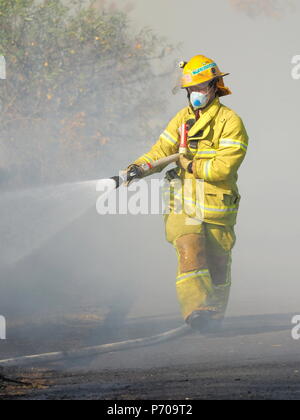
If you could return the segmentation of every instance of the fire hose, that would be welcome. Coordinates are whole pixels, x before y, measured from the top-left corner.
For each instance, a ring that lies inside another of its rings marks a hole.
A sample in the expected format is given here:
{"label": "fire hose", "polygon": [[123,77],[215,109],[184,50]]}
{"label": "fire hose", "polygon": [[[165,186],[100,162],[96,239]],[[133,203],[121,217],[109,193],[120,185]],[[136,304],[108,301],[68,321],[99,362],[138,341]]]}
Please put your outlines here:
{"label": "fire hose", "polygon": [[[191,332],[190,326],[184,325],[180,327],[154,336],[144,338],[140,338],[119,342],[100,345],[91,347],[87,347],[76,350],[64,351],[31,355],[24,356],[0,360],[0,367],[23,366],[31,365],[34,363],[46,363],[59,361],[67,358],[74,359],[94,356],[112,352],[122,351],[131,349],[159,344],[182,336]],[[180,127],[181,137],[179,153],[165,157],[154,162],[141,165],[138,169],[134,166],[126,172],[117,176],[110,178],[116,182],[116,188],[119,188],[125,182],[129,183],[135,179],[146,176],[154,170],[166,167],[170,164],[178,161],[179,157],[187,152],[187,146],[188,126],[184,124]]]}
{"label": "fire hose", "polygon": [[0,367],[25,366],[31,365],[37,363],[48,363],[68,359],[76,359],[94,356],[96,356],[107,353],[127,350],[131,349],[159,344],[185,335],[191,332],[191,329],[186,324],[176,329],[170,330],[161,334],[155,335],[150,337],[134,339],[120,342],[106,344],[90,347],[82,348],[77,350],[65,351],[32,355],[0,360]]}
{"label": "fire hose", "polygon": [[116,188],[119,188],[123,183],[127,182],[128,184],[132,181],[139,178],[144,177],[150,174],[157,169],[161,169],[169,165],[169,164],[177,162],[179,160],[180,156],[186,154],[187,150],[187,146],[189,125],[186,123],[181,125],[180,130],[181,137],[180,138],[179,153],[171,155],[153,162],[151,163],[146,163],[139,166],[135,165],[131,166],[128,171],[125,171],[118,176],[110,178],[116,182]]}

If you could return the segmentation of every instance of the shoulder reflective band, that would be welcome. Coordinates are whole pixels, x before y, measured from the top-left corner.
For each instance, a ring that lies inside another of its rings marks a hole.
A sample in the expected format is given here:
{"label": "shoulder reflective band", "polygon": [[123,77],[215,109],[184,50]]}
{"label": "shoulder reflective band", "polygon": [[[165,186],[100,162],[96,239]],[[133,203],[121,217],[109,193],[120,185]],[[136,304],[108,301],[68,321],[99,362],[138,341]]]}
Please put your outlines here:
{"label": "shoulder reflective band", "polygon": [[166,129],[161,135],[162,138],[172,145],[177,144],[178,140],[171,135]]}

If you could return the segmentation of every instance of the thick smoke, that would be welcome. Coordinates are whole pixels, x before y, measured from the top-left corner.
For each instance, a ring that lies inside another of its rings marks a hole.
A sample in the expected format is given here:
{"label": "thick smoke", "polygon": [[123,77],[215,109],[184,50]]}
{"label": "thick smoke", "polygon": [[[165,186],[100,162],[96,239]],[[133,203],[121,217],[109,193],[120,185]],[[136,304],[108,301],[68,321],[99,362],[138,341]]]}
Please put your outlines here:
{"label": "thick smoke", "polygon": [[[138,221],[126,216],[106,218],[96,214],[97,195],[94,180],[115,175],[145,151],[158,136],[164,124],[159,115],[165,108],[163,83],[173,66],[170,56],[173,47],[148,29],[133,33],[128,20],[129,5],[121,9],[108,2],[64,2],[57,0],[39,2],[26,0],[3,2],[0,17],[1,50],[7,61],[7,80],[1,80],[0,93],[3,106],[0,118],[0,163],[2,196],[0,232],[2,238],[0,262],[2,271],[2,282],[0,298],[0,312],[11,319],[25,315],[63,313],[89,307],[102,311],[127,313],[142,288],[143,267],[127,256],[128,241],[140,242]],[[157,219],[144,227],[145,235],[154,233]],[[161,71],[154,68],[153,63],[158,60],[165,64]],[[148,255],[146,251],[140,259],[146,263]]]}
{"label": "thick smoke", "polygon": [[232,6],[238,11],[246,14],[250,17],[265,16],[273,18],[278,18],[282,17],[285,13],[289,13],[295,9],[296,3],[294,0],[229,0]]}
{"label": "thick smoke", "polygon": [[[136,147],[145,145],[147,140],[156,136],[162,123],[156,119],[158,111],[164,109],[164,101],[159,91],[160,81],[164,80],[164,74],[154,74],[152,62],[158,57],[168,56],[172,48],[148,29],[144,29],[135,34],[130,31],[127,14],[110,4],[105,7],[106,2],[73,2],[69,7],[62,0],[55,0],[40,2],[24,0],[4,3],[0,18],[1,30],[0,47],[7,60],[7,80],[0,85],[0,96],[3,105],[0,120],[1,186],[7,188],[98,178],[107,170],[126,164],[126,156],[135,156]],[[124,154],[124,144],[128,155]]]}

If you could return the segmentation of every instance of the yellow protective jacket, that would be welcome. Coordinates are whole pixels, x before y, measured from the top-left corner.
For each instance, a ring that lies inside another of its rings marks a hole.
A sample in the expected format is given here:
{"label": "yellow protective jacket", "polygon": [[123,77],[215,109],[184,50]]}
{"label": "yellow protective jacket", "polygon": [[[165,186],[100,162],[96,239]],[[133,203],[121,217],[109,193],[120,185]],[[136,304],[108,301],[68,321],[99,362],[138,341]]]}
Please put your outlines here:
{"label": "yellow protective jacket", "polygon": [[195,185],[189,196],[184,196],[184,200],[191,202],[196,206],[201,209],[203,222],[226,226],[235,226],[241,196],[238,191],[237,182],[238,177],[237,172],[245,156],[248,145],[248,136],[242,121],[236,113],[222,104],[217,97],[201,114],[197,122],[192,107],[185,107],[173,118],[150,151],[135,161],[134,164],[150,163],[163,157],[177,153],[179,149],[180,137],[179,127],[190,119],[195,121],[188,133],[188,151],[187,156],[195,161],[193,175],[179,168],[178,174],[182,181],[189,179],[200,179],[204,180],[204,190],[203,199],[199,200],[195,192]]}

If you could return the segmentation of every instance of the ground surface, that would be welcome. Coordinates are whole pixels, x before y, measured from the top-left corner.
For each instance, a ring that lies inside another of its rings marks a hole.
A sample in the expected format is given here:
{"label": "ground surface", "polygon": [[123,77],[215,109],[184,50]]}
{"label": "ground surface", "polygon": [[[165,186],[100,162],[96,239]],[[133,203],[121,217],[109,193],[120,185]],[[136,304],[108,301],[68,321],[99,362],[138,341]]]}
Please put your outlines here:
{"label": "ground surface", "polygon": [[[217,334],[202,335],[195,333],[153,346],[106,354],[87,359],[75,360],[19,368],[5,368],[0,373],[0,399],[97,399],[101,400],[156,399],[300,399],[300,341],[294,341],[291,336],[291,314],[234,317],[227,319],[223,331]],[[122,326],[115,324],[113,320],[88,316],[54,321],[48,324],[43,322],[25,326],[10,326],[11,339],[0,343],[0,358],[77,348],[86,345],[93,345],[152,335],[181,325],[181,321],[175,318],[167,317],[132,319]]]}

